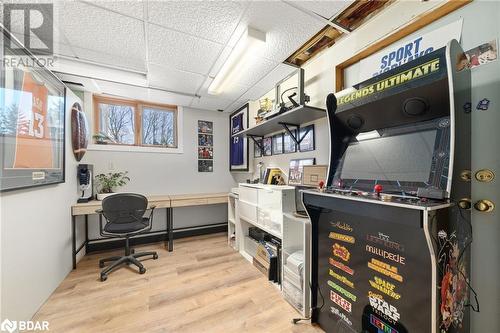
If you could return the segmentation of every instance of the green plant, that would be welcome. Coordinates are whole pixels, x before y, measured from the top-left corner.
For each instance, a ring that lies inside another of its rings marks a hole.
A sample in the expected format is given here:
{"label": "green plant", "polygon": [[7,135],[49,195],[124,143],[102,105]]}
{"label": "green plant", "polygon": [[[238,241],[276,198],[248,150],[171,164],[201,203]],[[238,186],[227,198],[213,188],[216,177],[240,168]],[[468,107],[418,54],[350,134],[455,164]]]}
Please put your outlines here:
{"label": "green plant", "polygon": [[131,179],[127,176],[128,172],[126,171],[124,172],[120,172],[103,174],[99,174],[95,176],[98,193],[113,193],[113,189],[123,186]]}

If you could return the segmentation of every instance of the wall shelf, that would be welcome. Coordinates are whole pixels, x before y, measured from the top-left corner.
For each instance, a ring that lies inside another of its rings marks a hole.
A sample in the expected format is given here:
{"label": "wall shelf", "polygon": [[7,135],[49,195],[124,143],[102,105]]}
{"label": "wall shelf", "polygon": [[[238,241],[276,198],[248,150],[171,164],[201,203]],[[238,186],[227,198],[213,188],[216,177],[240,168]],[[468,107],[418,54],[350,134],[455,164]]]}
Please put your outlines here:
{"label": "wall shelf", "polygon": [[300,106],[272,118],[240,132],[236,134],[252,137],[263,137],[268,134],[286,129],[286,126],[291,126],[300,127],[301,124],[307,123],[327,116],[326,111],[327,110],[319,108],[305,105],[306,106]]}

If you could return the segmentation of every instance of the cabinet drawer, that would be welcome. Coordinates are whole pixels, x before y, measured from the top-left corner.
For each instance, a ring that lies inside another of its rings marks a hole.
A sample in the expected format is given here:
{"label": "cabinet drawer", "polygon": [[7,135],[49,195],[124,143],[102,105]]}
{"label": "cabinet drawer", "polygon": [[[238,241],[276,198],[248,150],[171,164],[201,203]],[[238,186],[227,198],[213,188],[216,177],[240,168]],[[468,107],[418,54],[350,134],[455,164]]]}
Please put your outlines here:
{"label": "cabinet drawer", "polygon": [[259,189],[242,186],[240,187],[239,188],[239,200],[241,201],[245,201],[249,203],[257,205],[258,201],[258,190]]}
{"label": "cabinet drawer", "polygon": [[257,207],[254,205],[244,202],[240,200],[238,204],[238,209],[240,218],[242,218],[250,222],[257,222]]}

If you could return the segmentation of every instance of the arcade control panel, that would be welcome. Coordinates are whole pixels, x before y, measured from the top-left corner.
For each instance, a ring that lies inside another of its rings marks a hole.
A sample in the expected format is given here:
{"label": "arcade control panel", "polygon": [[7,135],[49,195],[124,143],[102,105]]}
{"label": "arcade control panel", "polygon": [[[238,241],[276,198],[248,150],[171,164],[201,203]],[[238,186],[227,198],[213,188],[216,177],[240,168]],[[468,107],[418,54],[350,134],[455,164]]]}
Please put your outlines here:
{"label": "arcade control panel", "polygon": [[382,184],[374,185],[373,192],[369,192],[353,189],[344,189],[337,187],[327,187],[323,192],[327,194],[333,194],[345,197],[358,198],[372,201],[387,203],[392,202],[392,203],[416,206],[425,207],[433,207],[449,203],[449,200],[440,200],[424,197],[420,197],[416,195],[400,194],[402,192],[394,193],[384,193]]}

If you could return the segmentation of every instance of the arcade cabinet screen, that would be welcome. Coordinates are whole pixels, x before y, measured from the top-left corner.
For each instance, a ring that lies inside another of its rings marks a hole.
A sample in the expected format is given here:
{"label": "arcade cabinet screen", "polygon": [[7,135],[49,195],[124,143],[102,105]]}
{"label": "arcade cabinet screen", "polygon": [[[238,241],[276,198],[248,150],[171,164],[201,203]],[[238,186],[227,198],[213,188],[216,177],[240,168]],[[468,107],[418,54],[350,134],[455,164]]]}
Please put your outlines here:
{"label": "arcade cabinet screen", "polygon": [[432,161],[437,133],[437,129],[406,134],[362,140],[358,137],[358,141],[351,143],[348,147],[344,155],[340,178],[343,179],[388,181],[393,182],[406,182],[423,183],[428,182],[431,170]]}

